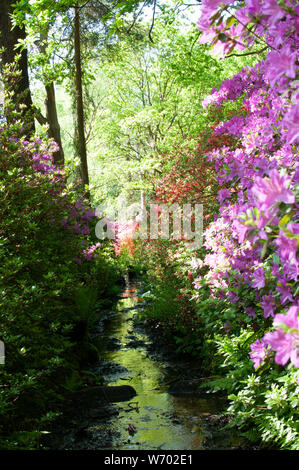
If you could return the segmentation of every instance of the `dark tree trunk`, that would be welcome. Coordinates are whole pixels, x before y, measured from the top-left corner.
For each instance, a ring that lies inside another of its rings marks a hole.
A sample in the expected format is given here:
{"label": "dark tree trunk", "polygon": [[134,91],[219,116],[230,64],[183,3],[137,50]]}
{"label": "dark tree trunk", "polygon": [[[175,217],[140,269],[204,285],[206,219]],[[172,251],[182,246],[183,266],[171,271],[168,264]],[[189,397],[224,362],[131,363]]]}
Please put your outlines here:
{"label": "dark tree trunk", "polygon": [[[54,140],[59,146],[59,150],[54,153],[54,163],[58,165],[64,165],[64,154],[62,145],[60,124],[59,124],[57,112],[56,99],[55,87],[54,82],[48,82],[46,74],[44,74],[44,78],[46,94],[45,106],[46,108],[46,119],[40,113],[37,118],[42,125],[47,124],[48,126],[48,136]],[[40,39],[39,48],[40,52],[46,56],[46,46],[48,38],[48,30],[43,34],[41,34]]]}
{"label": "dark tree trunk", "polygon": [[57,143],[59,147],[58,151],[54,153],[54,162],[58,165],[64,165],[64,154],[62,144],[61,136],[60,127],[57,114],[56,102],[55,89],[53,81],[51,84],[45,86],[46,90],[47,97],[45,102],[46,106],[47,119],[49,126],[49,136]]}
{"label": "dark tree trunk", "polygon": [[[85,185],[89,185],[89,180],[87,158],[86,141],[85,137],[84,120],[83,94],[82,87],[82,79],[81,56],[80,28],[79,7],[77,3],[74,9],[75,16],[74,21],[74,41],[75,57],[76,91],[77,119],[78,141],[78,148],[79,156],[81,164],[81,173],[84,186]],[[86,196],[89,197],[89,193],[87,192]]]}
{"label": "dark tree trunk", "polygon": [[[28,63],[27,50],[25,49],[21,52],[16,48],[19,39],[25,39],[26,36],[25,27],[21,27],[17,26],[13,28],[10,15],[13,11],[12,5],[17,2],[14,0],[1,0],[0,9],[0,47],[4,49],[1,55],[2,63],[4,66],[9,65],[14,63],[16,54],[20,54],[20,59],[17,65],[17,67],[20,72],[20,77],[15,84],[14,80],[6,86],[11,89],[9,91],[13,90],[15,97],[14,103],[17,104],[15,111],[19,111],[19,105],[23,105],[21,113],[22,116],[27,122],[26,128],[24,132],[27,136],[33,133],[35,129],[34,120],[32,109],[32,99],[29,86]],[[8,110],[7,112],[7,120],[11,120]]]}

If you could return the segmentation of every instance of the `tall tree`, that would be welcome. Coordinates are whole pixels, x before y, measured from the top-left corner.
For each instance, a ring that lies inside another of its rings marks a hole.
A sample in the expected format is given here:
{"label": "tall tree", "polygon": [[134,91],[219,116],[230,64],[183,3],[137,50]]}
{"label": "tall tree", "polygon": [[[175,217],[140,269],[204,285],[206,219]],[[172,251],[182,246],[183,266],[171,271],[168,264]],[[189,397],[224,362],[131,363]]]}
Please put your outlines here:
{"label": "tall tree", "polygon": [[49,82],[51,83],[45,85],[46,93],[47,96],[45,101],[46,109],[47,121],[49,126],[49,130],[48,132],[50,137],[53,138],[58,145],[59,149],[58,151],[54,153],[54,161],[56,164],[63,165],[64,163],[64,154],[62,144],[60,126],[58,119],[56,103],[56,98],[54,82]]}
{"label": "tall tree", "polygon": [[59,124],[57,111],[56,100],[55,86],[53,78],[47,76],[46,68],[49,64],[49,61],[47,55],[46,47],[48,39],[48,27],[47,30],[44,34],[41,34],[41,39],[38,45],[39,50],[41,54],[45,57],[45,62],[43,68],[43,80],[45,85],[46,97],[45,101],[46,113],[46,118],[39,113],[37,118],[41,124],[48,124],[48,133],[49,137],[53,139],[58,145],[59,149],[54,154],[54,160],[55,164],[62,165],[64,164],[64,154],[62,144],[60,124]]}
{"label": "tall tree", "polygon": [[75,64],[76,86],[77,110],[78,143],[78,148],[81,165],[81,172],[82,178],[84,185],[89,185],[88,165],[87,160],[86,140],[85,136],[84,119],[83,93],[82,86],[82,78],[81,55],[80,28],[80,12],[79,5],[77,2],[74,8],[74,42]]}
{"label": "tall tree", "polygon": [[[11,89],[13,89],[16,96],[15,102],[21,105],[21,112],[24,118],[26,117],[26,123],[24,134],[29,135],[34,132],[35,128],[33,113],[27,112],[32,110],[32,99],[29,84],[28,63],[27,50],[25,47],[20,53],[19,51],[20,57],[16,63],[16,56],[18,52],[17,48],[20,40],[24,40],[26,36],[25,25],[13,25],[11,17],[14,9],[15,0],[1,0],[0,13],[0,46],[2,50],[1,58],[2,60],[2,66],[8,66],[15,63],[18,70],[19,70],[20,76],[16,83],[9,83],[9,80],[7,86]],[[7,109],[6,111],[8,120],[11,119]]]}

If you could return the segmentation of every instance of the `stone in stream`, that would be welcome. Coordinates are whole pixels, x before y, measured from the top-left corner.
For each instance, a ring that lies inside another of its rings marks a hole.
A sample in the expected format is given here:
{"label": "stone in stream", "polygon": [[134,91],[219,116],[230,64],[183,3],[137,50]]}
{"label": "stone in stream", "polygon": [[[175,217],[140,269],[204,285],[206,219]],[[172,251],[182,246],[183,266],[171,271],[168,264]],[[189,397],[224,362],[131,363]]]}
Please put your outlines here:
{"label": "stone in stream", "polygon": [[126,343],[125,347],[135,349],[135,348],[144,347],[145,345],[145,341],[141,340],[139,340],[136,338],[133,339]]}
{"label": "stone in stream", "polygon": [[127,377],[132,374],[131,373],[127,368],[118,363],[116,363],[112,361],[106,361],[102,362],[91,370],[94,374],[104,376],[106,382],[116,381],[125,377]]}
{"label": "stone in stream", "polygon": [[110,337],[107,342],[106,345],[106,350],[109,351],[114,351],[120,349],[121,349],[121,340],[116,337]]}
{"label": "stone in stream", "polygon": [[129,400],[135,396],[136,396],[136,391],[132,386],[126,385],[122,385],[120,386],[99,386],[87,387],[84,389],[77,391],[73,393],[72,397],[75,401],[78,400],[81,402],[86,400],[89,402],[93,401],[97,401],[107,403],[111,403],[125,401]]}

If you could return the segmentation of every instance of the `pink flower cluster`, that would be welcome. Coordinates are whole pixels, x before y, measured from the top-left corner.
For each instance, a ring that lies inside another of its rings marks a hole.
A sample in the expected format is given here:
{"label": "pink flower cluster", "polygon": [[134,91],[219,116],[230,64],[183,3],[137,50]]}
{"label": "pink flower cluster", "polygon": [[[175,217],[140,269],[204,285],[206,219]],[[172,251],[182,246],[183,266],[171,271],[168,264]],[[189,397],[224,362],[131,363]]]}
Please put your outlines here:
{"label": "pink flower cluster", "polygon": [[[16,138],[12,138],[15,143],[21,146],[23,156],[32,160],[32,165],[35,170],[37,175],[46,175],[53,184],[52,194],[53,198],[53,203],[58,204],[65,210],[66,217],[61,220],[63,228],[73,233],[77,236],[82,235],[87,236],[90,232],[89,224],[95,217],[95,211],[86,205],[80,197],[76,202],[71,203],[69,198],[65,196],[66,180],[65,171],[53,163],[53,153],[57,151],[57,144],[54,142],[46,143],[36,137],[31,142],[24,140],[20,141]],[[89,261],[97,257],[96,250],[100,247],[100,243],[94,244],[80,252],[80,256],[76,258],[76,263],[81,264],[82,260],[81,255],[84,259]],[[56,223],[55,218],[51,222]]]}
{"label": "pink flower cluster", "polygon": [[[259,50],[270,50],[266,59],[262,64],[263,71],[263,78],[272,90],[277,91],[283,99],[284,105],[280,127],[286,134],[286,141],[291,144],[299,141],[299,109],[298,76],[299,64],[298,60],[299,42],[299,6],[297,0],[287,0],[283,3],[276,0],[245,0],[245,6],[237,8],[235,3],[230,1],[203,0],[201,17],[197,24],[198,28],[202,33],[200,43],[212,43],[214,52],[224,56],[230,53],[235,49],[243,50],[248,47],[254,47]],[[204,101],[205,106],[214,103],[218,104],[225,99],[231,99],[228,83],[224,82],[219,89]],[[234,77],[235,85],[242,89],[242,78],[252,81],[253,77],[247,79],[245,70],[241,75]]]}
{"label": "pink flower cluster", "polygon": [[[84,250],[82,251],[82,255],[85,260],[90,261],[93,259],[96,259],[98,256],[96,252],[101,245],[99,242],[95,244],[88,247]],[[76,261],[79,264],[83,263],[82,262],[82,258],[77,258]]]}
{"label": "pink flower cluster", "polygon": [[[215,134],[230,134],[238,138],[238,146],[233,149],[226,147],[215,149],[207,155],[207,159],[214,163],[221,189],[217,195],[221,206],[219,215],[206,231],[205,247],[208,251],[204,262],[209,269],[204,281],[210,284],[212,295],[218,295],[238,304],[239,308],[253,318],[273,319],[274,332],[265,330],[265,336],[251,345],[251,357],[256,368],[271,351],[276,351],[275,361],[283,366],[290,360],[295,367],[299,367],[298,344],[298,285],[299,263],[298,257],[299,239],[299,210],[298,199],[299,165],[298,151],[299,135],[299,65],[299,6],[296,0],[281,2],[274,0],[245,0],[242,7],[223,0],[202,0],[202,15],[197,27],[202,31],[201,42],[210,42],[215,51],[223,55],[230,54],[234,48],[242,50],[248,47],[270,49],[266,59],[252,68],[244,68],[234,77],[224,82],[204,100],[203,106],[225,107],[225,102],[242,98],[245,113],[238,113],[215,127]],[[247,300],[252,292],[256,295],[255,308]],[[288,309],[287,315],[274,313]]]}
{"label": "pink flower cluster", "polygon": [[254,362],[254,366],[255,368],[259,367],[271,350],[275,352],[275,363],[282,365],[286,365],[289,360],[295,367],[299,367],[299,322],[298,318],[299,306],[291,306],[286,314],[279,314],[275,315],[273,323],[277,330],[266,333],[262,339],[257,341],[251,345],[251,351],[250,355]]}

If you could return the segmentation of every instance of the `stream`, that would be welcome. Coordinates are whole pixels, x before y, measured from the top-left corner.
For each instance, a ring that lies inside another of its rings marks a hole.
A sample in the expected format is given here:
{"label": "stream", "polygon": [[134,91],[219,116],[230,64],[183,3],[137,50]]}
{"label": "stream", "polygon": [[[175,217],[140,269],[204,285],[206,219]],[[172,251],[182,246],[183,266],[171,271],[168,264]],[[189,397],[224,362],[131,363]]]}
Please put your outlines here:
{"label": "stream", "polygon": [[[89,398],[72,405],[71,419],[65,420],[53,443],[54,448],[69,449],[161,450],[183,450],[228,449],[237,448],[241,445],[240,438],[233,433],[221,430],[221,420],[218,415],[225,407],[225,398],[199,392],[194,385],[200,383],[200,370],[197,364],[171,357],[164,357],[153,345],[148,333],[136,319],[144,306],[140,283],[129,283],[120,297],[115,307],[106,319],[100,321],[93,339],[100,351],[100,361],[92,367],[91,372],[104,377],[104,384],[108,386],[128,385],[136,390],[136,396],[125,401],[110,402],[108,396],[105,406],[99,404],[99,400]],[[218,427],[213,426],[213,420],[217,423]]]}

